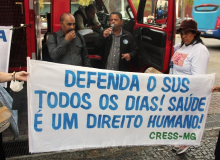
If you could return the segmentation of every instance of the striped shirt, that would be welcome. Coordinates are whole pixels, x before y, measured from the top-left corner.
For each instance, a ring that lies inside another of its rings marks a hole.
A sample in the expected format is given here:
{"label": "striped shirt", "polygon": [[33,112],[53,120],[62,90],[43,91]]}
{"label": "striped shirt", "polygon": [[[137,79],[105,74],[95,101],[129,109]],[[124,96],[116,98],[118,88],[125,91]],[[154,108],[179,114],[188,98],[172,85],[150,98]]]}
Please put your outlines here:
{"label": "striped shirt", "polygon": [[122,36],[122,28],[120,32],[117,36],[112,32],[112,44],[108,58],[107,62],[107,66],[106,68],[110,70],[119,70],[119,61],[121,57],[120,56],[120,39]]}

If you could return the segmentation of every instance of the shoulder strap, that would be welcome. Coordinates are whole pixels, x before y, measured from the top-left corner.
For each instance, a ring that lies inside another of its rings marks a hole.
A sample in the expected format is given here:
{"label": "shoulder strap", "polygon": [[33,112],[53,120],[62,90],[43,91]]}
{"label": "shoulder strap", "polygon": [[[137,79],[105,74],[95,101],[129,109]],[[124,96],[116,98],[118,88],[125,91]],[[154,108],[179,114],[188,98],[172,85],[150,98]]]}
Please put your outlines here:
{"label": "shoulder strap", "polygon": [[[78,31],[75,31],[76,35],[79,37],[82,44],[83,45],[82,50],[84,50],[86,46],[86,44],[85,44],[87,42],[83,41],[82,37],[83,38],[83,36],[82,35],[80,35],[80,33],[78,33]],[[81,52],[82,55],[82,52]],[[84,42],[85,42],[85,43]]]}
{"label": "shoulder strap", "polygon": [[87,44],[83,43],[84,42],[82,38],[82,35],[79,34],[78,31],[75,31],[76,35],[80,38],[82,45],[85,46]]}
{"label": "shoulder strap", "polygon": [[54,38],[57,46],[57,35],[55,31],[54,33],[51,34],[55,37]]}

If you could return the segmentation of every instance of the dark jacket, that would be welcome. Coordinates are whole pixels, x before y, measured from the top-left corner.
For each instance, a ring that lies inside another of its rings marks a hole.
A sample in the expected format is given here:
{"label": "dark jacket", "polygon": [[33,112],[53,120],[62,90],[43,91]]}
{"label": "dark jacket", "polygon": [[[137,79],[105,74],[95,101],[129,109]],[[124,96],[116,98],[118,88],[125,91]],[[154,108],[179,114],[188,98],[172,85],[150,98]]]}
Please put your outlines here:
{"label": "dark jacket", "polygon": [[[131,58],[131,60],[129,61],[124,60],[126,59],[122,59],[120,58],[119,63],[119,71],[129,71],[130,61],[131,61],[137,56],[137,52],[138,48],[134,39],[132,35],[128,32],[123,29],[122,30],[122,36],[120,39],[120,57],[123,57],[122,56],[122,54],[129,53]],[[112,36],[110,35],[109,37],[105,38],[104,38],[103,34],[104,30],[100,33],[98,41],[96,42],[96,46],[99,51],[101,51],[102,63],[102,68],[105,69],[106,69],[107,62],[110,51],[112,44]],[[124,40],[126,40],[129,42],[126,44]]]}

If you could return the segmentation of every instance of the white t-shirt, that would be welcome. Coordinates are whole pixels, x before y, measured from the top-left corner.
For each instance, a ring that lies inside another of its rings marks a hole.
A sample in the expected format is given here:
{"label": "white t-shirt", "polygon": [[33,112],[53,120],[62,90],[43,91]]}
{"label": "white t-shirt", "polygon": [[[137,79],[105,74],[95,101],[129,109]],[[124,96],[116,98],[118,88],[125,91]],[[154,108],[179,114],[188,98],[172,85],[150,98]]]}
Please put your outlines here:
{"label": "white t-shirt", "polygon": [[192,45],[187,46],[184,44],[180,49],[180,43],[174,46],[174,54],[171,59],[173,62],[173,74],[178,75],[187,75],[206,74],[208,63],[210,56],[208,49],[202,44],[200,43]]}

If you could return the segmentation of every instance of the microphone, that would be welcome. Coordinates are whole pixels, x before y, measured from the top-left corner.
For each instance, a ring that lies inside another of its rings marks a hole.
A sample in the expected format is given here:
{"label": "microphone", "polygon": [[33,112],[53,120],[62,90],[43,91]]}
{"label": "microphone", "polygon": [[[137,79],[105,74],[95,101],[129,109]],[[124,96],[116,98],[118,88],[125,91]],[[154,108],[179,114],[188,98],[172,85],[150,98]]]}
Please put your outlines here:
{"label": "microphone", "polygon": [[[109,26],[113,28],[112,29],[114,28],[114,23]],[[112,33],[113,32],[109,33],[112,34]]]}

